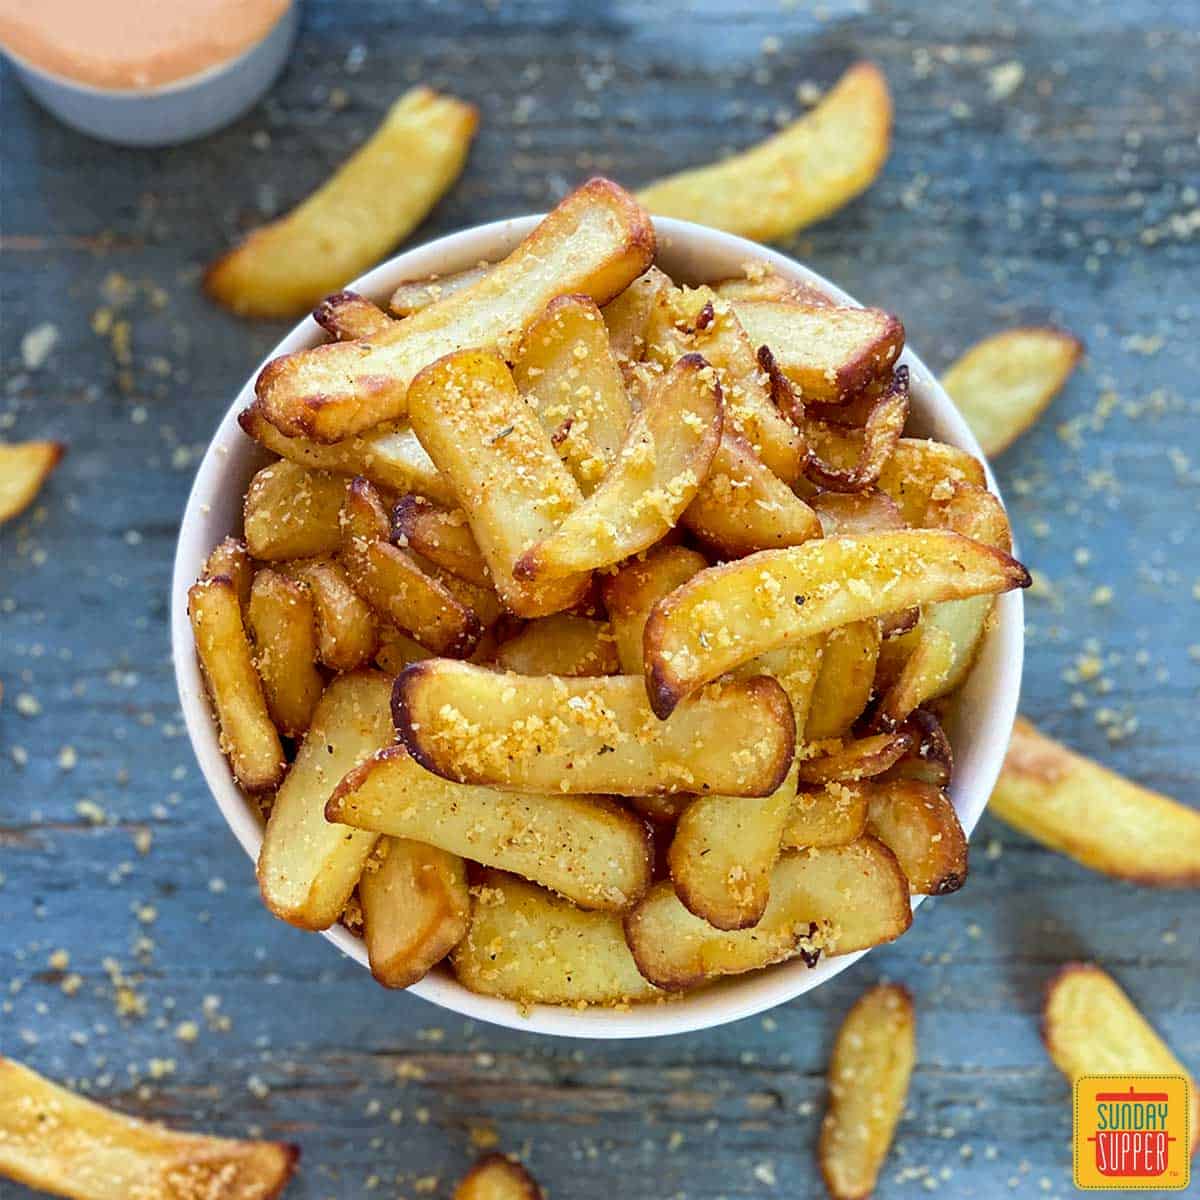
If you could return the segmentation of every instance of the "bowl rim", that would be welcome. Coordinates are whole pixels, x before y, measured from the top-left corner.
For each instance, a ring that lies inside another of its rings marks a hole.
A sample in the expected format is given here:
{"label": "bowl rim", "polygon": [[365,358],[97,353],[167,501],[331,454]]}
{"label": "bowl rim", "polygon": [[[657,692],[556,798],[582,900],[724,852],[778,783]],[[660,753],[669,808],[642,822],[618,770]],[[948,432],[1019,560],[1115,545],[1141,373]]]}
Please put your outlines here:
{"label": "bowl rim", "polygon": [[[172,657],[188,737],[206,783],[227,824],[253,861],[263,838],[259,819],[235,783],[221,750],[194,650],[187,612],[187,592],[214,541],[208,518],[233,463],[240,461],[247,476],[269,457],[242,432],[235,417],[254,397],[254,383],[262,367],[269,359],[325,341],[324,332],[309,315],[294,326],[250,375],[223,416],[196,473],[181,522],[172,576],[170,606]],[[666,1003],[577,1010],[551,1005],[526,1005],[469,992],[442,966],[406,990],[460,1016],[530,1033],[600,1039],[659,1037],[696,1031],[741,1020],[801,996],[853,965],[868,949],[823,961],[810,970],[797,959],[724,981]],[[982,815],[1001,766],[1017,710],[1024,648],[1023,596],[1019,590],[1000,596],[994,621],[966,688],[983,692],[983,720],[971,723],[968,779],[962,779],[962,750],[951,733],[958,763],[951,795],[968,839]],[[443,275],[505,255],[545,214],[534,214],[474,226],[397,254],[347,286],[371,298],[385,299],[400,282],[433,274]],[[789,278],[815,286],[839,302],[858,306],[858,301],[819,274],[782,253],[728,233],[676,219],[654,218],[661,259],[723,260],[735,266],[712,269],[733,274],[741,264],[764,261]],[[987,486],[1003,501],[989,465],[971,431],[934,376],[908,346],[899,360],[909,365],[915,417],[936,436],[969,452],[984,462]],[[322,935],[361,966],[368,967],[364,943],[339,925]],[[688,269],[672,265],[668,269],[687,277]],[[926,897],[913,897],[914,912]],[[234,497],[238,512],[244,487]]]}

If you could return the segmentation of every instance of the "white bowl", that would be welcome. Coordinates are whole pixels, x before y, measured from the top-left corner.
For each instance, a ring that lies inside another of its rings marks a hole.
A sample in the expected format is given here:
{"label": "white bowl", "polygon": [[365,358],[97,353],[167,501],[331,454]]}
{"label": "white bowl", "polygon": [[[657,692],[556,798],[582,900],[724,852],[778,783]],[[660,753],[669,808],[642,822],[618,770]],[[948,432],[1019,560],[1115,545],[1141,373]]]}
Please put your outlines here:
{"label": "white bowl", "polygon": [[298,22],[298,5],[291,3],[269,33],[236,57],[171,83],[142,89],[108,89],[85,84],[46,70],[4,50],[26,89],[48,110],[68,126],[96,138],[119,145],[147,147],[171,145],[197,138],[231,123],[252,107],[275,81],[290,54]]}
{"label": "white bowl", "polygon": [[[178,686],[187,728],[204,776],[222,813],[247,853],[256,859],[263,835],[258,819],[236,785],[220,748],[194,649],[187,613],[187,592],[213,546],[240,527],[243,494],[252,474],[272,457],[242,433],[235,415],[253,400],[256,370],[226,413],[199,468],[181,525],[171,595],[172,642]],[[752,974],[732,978],[672,1002],[618,1011],[598,1008],[581,1011],[542,1005],[521,1012],[513,1002],[473,994],[458,984],[446,968],[437,969],[408,991],[464,1016],[530,1032],[577,1037],[622,1038],[661,1036],[711,1027],[753,1015],[804,994],[852,965],[864,952],[824,960],[811,970],[798,959]],[[951,796],[965,831],[970,834],[983,812],[1002,763],[1017,707],[1023,652],[1023,605],[1020,591],[999,597],[998,617],[947,726],[956,759]],[[857,303],[844,292],[790,258],[743,239],[680,220],[656,219],[660,265],[682,282],[702,282],[739,274],[747,261],[766,260],[785,276],[816,286],[843,303]],[[450,272],[504,257],[541,218],[530,216],[485,225],[452,235],[394,257],[353,284],[353,289],[382,302],[401,281]],[[910,349],[900,359],[909,365],[913,409],[909,429],[958,446],[983,459],[979,444],[930,371]],[[270,358],[324,342],[324,332],[308,317],[275,347]],[[364,943],[338,926],[323,935],[363,967],[368,966]]]}

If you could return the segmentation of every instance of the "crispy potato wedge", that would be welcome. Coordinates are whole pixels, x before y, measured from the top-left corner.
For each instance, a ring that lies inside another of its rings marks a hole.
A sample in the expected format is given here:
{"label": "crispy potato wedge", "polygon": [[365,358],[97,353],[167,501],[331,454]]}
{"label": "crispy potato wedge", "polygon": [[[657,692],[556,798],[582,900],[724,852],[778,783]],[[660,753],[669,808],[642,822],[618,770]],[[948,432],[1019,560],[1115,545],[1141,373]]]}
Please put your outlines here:
{"label": "crispy potato wedge", "polygon": [[592,179],[563,200],[513,253],[469,287],[441,299],[379,334],[355,342],[335,343],[287,355],[267,364],[258,377],[256,391],[264,416],[282,432],[328,444],[405,415],[409,385],[418,372],[437,359],[469,347],[508,351],[526,326],[558,295],[584,293],[600,304],[613,297],[649,266],[655,251],[654,230],[646,214],[628,194],[607,180]]}
{"label": "crispy potato wedge", "polygon": [[824,538],[783,550],[766,551],[700,573],[656,605],[647,621],[644,636],[647,686],[655,713],[666,718],[679,700],[698,686],[769,650],[849,623],[924,603],[1006,591],[1030,583],[1028,572],[1010,556],[945,530],[901,530],[852,537]]}
{"label": "crispy potato wedge", "polygon": [[332,824],[325,820],[325,804],[344,775],[395,739],[388,713],[390,678],[376,671],[363,670],[336,677],[327,687],[293,763],[275,797],[258,858],[257,875],[264,902],[272,914],[300,928],[319,930],[329,928],[340,916],[355,889],[379,834]]}
{"label": "crispy potato wedge", "polygon": [[189,591],[188,610],[197,652],[220,730],[220,742],[238,782],[247,792],[256,793],[272,790],[283,776],[286,764],[278,733],[272,723],[243,623],[242,610],[234,583],[224,574],[198,580]]}
{"label": "crispy potato wedge", "polygon": [[283,458],[309,468],[334,472],[349,476],[361,475],[380,488],[399,494],[418,493],[447,506],[456,504],[454,493],[447,481],[442,478],[410,427],[404,422],[383,425],[341,442],[323,445],[306,438],[285,436],[269,423],[257,407],[252,406],[238,415],[239,425],[247,435]]}
{"label": "crispy potato wedge", "polygon": [[452,782],[424,770],[402,746],[390,746],[344,777],[326,806],[326,818],[333,822],[425,843],[534,881],[586,908],[623,912],[642,896],[650,884],[652,856],[648,831],[640,819],[613,801],[594,796],[522,795]]}
{"label": "crispy potato wedge", "polygon": [[481,262],[474,266],[442,276],[435,275],[422,279],[402,282],[393,293],[389,301],[389,309],[397,317],[409,316],[439,300],[466,289],[480,280],[491,268],[492,264]]}
{"label": "crispy potato wedge", "polygon": [[234,1200],[273,1200],[283,1193],[300,1155],[299,1147],[285,1143],[237,1140],[176,1131],[131,1117],[66,1090],[11,1059],[0,1058],[0,1174],[39,1191],[79,1200],[174,1200],[188,1195]]}
{"label": "crispy potato wedge", "polygon": [[836,305],[834,301],[816,287],[805,283],[784,278],[768,263],[755,261],[744,264],[744,275],[725,279],[711,285],[718,296],[735,303],[743,301],[771,301],[805,305]]}
{"label": "crispy potato wedge", "polygon": [[711,367],[697,354],[688,354],[675,363],[645,407],[636,415],[614,464],[595,491],[564,517],[554,532],[527,550],[515,564],[514,575],[525,580],[556,580],[612,565],[652,547],[673,528],[705,479],[720,439],[722,423],[721,388]]}
{"label": "crispy potato wedge", "polygon": [[558,453],[586,496],[590,494],[612,468],[625,441],[632,410],[618,362],[609,344],[605,320],[595,302],[587,295],[566,295],[555,298],[529,326],[513,354],[512,371],[517,387],[538,415]]}
{"label": "crispy potato wedge", "polygon": [[41,487],[67,451],[64,443],[50,441],[33,441],[22,443],[0,443],[0,525],[22,512],[35,498]]}
{"label": "crispy potato wedge", "polygon": [[1094,870],[1144,886],[1200,888],[1200,812],[1166,796],[1144,788],[1042,734],[1032,723],[1018,716],[1002,771],[988,804],[991,813],[1028,836]]}
{"label": "crispy potato wedge", "polygon": [[[947,483],[964,482],[986,488],[986,480],[983,464],[965,451],[953,446],[927,439],[901,437],[881,470],[878,482],[879,488],[893,499],[907,525],[914,528],[923,527],[932,495]],[[854,443],[842,443],[848,445],[854,457],[835,464],[848,467],[862,453]],[[822,455],[829,462],[829,447],[822,446]]]}
{"label": "crispy potato wedge", "polygon": [[1016,328],[990,336],[968,349],[942,376],[942,384],[967,421],[989,459],[1000,454],[1027,429],[1033,425],[1067,381],[1085,350],[1081,342],[1069,333],[1050,327]]}
{"label": "crispy potato wedge", "polygon": [[713,795],[699,796],[679,815],[666,860],[677,896],[688,910],[721,931],[743,929],[757,924],[766,909],[770,892],[771,872],[779,856],[782,833],[790,814],[796,783],[794,770],[772,795],[756,799]]}
{"label": "crispy potato wedge", "polygon": [[674,286],[670,278],[656,267],[652,266],[603,307],[603,315],[608,334],[609,349],[620,364],[626,365],[642,361],[645,352],[648,322],[658,296],[663,291]]}
{"label": "crispy potato wedge", "polygon": [[470,921],[470,897],[464,860],[439,848],[406,839],[383,837],[377,847],[378,862],[373,858],[360,878],[358,892],[363,915],[363,933],[373,977],[387,988],[407,988],[421,979],[465,937]]}
{"label": "crispy potato wedge", "polygon": [[735,677],[746,679],[762,674],[770,675],[780,683],[788,697],[795,723],[797,742],[801,740],[811,707],[817,681],[820,675],[825,636],[818,635],[769,651],[738,668],[734,673]]}
{"label": "crispy potato wedge", "polygon": [[1197,1083],[1113,978],[1095,964],[1067,963],[1051,979],[1045,993],[1042,1016],[1042,1037],[1053,1062],[1071,1083],[1084,1074],[1118,1074],[1141,1073],[1183,1076],[1189,1083],[1190,1100],[1191,1155],[1200,1150],[1200,1112],[1196,1106]]}
{"label": "crispy potato wedge", "polygon": [[686,909],[668,882],[657,883],[625,918],[626,937],[640,972],[655,985],[666,990],[682,990],[721,976],[743,973],[800,955],[815,964],[819,952],[834,956],[893,940],[909,928],[912,916],[907,881],[890,851],[868,836],[849,845],[782,854],[770,877],[770,900],[760,921],[751,929],[721,932]]}
{"label": "crispy potato wedge", "polygon": [[809,787],[821,787],[831,783],[850,783],[875,777],[888,769],[916,745],[916,737],[912,732],[902,729],[894,732],[870,735],[856,739],[848,739],[827,753],[797,761],[796,768],[799,785]]}
{"label": "crispy potato wedge", "polygon": [[390,538],[396,546],[414,551],[446,571],[481,588],[491,589],[492,585],[490,570],[474,539],[465,515],[460,509],[443,509],[421,496],[412,495],[401,498],[392,511]]}
{"label": "crispy potato wedge", "polygon": [[314,710],[324,689],[324,679],[316,666],[317,644],[314,604],[308,589],[278,572],[263,567],[255,575],[247,616],[247,621],[254,645],[254,662],[262,683],[268,711],[279,732],[290,738],[299,737],[308,727]]}
{"label": "crispy potato wedge", "polygon": [[644,557],[625,564],[614,574],[604,576],[601,583],[603,600],[610,619],[621,670],[625,675],[640,675],[644,669],[642,646],[645,622],[653,606],[662,598],[708,565],[703,555],[680,545],[657,546]]}
{"label": "crispy potato wedge", "polygon": [[856,783],[831,782],[818,789],[797,789],[781,837],[782,849],[794,849],[845,845],[855,841],[866,832],[869,800],[874,787],[873,781]]}
{"label": "crispy potato wedge", "polygon": [[828,1070],[829,1100],[819,1139],[818,1160],[832,1200],[869,1200],[904,1110],[916,1053],[916,1022],[911,996],[900,984],[877,984],[864,993],[847,1014],[836,1039]]}
{"label": "crispy potato wedge", "polygon": [[845,737],[870,700],[881,643],[881,627],[877,617],[851,622],[834,629],[827,636],[802,738],[809,742]]}
{"label": "crispy potato wedge", "polygon": [[910,780],[900,780],[889,783],[874,783],[870,792],[867,832],[892,850],[908,880],[913,894],[944,895],[959,890],[966,881],[968,866],[968,843],[954,808],[945,792],[936,786]]}
{"label": "crispy potato wedge", "polygon": [[240,606],[244,615],[249,603],[254,572],[254,566],[245,543],[229,535],[209,553],[201,578],[226,577],[230,579],[238,596]]}
{"label": "crispy potato wedge", "polygon": [[[955,641],[949,632],[923,620],[920,628],[915,630],[916,640],[896,679],[881,697],[871,716],[871,723],[875,728],[890,729],[900,724],[917,708],[927,700],[948,690],[946,685],[956,657]],[[926,613],[934,612],[938,606],[930,605]],[[963,601],[950,603],[971,603]]]}
{"label": "crispy potato wedge", "polygon": [[614,634],[607,623],[572,614],[562,613],[531,621],[520,633],[501,644],[493,660],[499,668],[525,675],[600,676],[617,674],[621,671]]}
{"label": "crispy potato wedge", "polygon": [[413,665],[397,678],[394,700],[396,728],[420,765],[448,779],[536,793],[642,795],[663,792],[708,792],[746,796],[768,795],[780,786],[793,758],[795,725],[785,691],[770,677],[723,682],[699,694],[669,721],[654,720],[640,679],[634,675],[569,679],[557,676],[532,677],[496,672],[443,658]]}
{"label": "crispy potato wedge", "polygon": [[210,297],[240,315],[259,317],[287,317],[301,315],[322,297],[364,272],[415,229],[461,172],[479,120],[475,107],[422,86],[410,90],[392,105],[377,131],[312,195],[289,214],[255,231],[239,246],[216,261],[205,275],[205,288]]}
{"label": "crispy potato wedge", "polygon": [[[886,380],[904,348],[905,330],[896,316],[878,309],[765,301],[738,301],[732,306],[753,347],[767,346],[778,367],[794,387],[796,399],[803,405],[813,402],[841,404],[870,387]],[[784,413],[802,428],[803,409]]]}
{"label": "crispy potato wedge", "polygon": [[587,911],[521,879],[491,870],[473,891],[472,916],[468,933],[450,957],[458,981],[473,992],[510,999],[521,1004],[620,1005],[653,999],[662,994],[639,973],[624,937],[621,918],[612,912]]}
{"label": "crispy potato wedge", "polygon": [[716,164],[689,170],[656,182],[640,192],[638,197],[654,214],[691,220],[760,241],[782,238],[833,213],[870,186],[883,167],[890,148],[892,105],[885,76],[873,63],[860,62],[849,69],[816,108],[761,144]]}
{"label": "crispy potato wedge", "polygon": [[543,1200],[543,1193],[532,1177],[519,1162],[500,1154],[489,1154],[480,1159],[459,1184],[454,1193],[454,1200]]}
{"label": "crispy potato wedge", "polygon": [[339,546],[339,515],[345,495],[346,477],[335,473],[308,468],[286,459],[262,468],[251,481],[244,500],[244,530],[247,548],[254,558],[269,561],[314,557],[333,553]]}
{"label": "crispy potato wedge", "polygon": [[384,504],[372,484],[358,476],[347,486],[341,517],[342,542],[339,557],[353,588],[383,617],[437,654],[467,655],[475,648],[483,628],[480,618],[437,579],[424,571],[412,557],[389,542],[390,524]]}
{"label": "crispy potato wedge", "polygon": [[388,314],[367,298],[355,292],[346,290],[334,293],[325,297],[312,312],[313,319],[334,338],[339,341],[353,341],[383,332],[394,323]]}
{"label": "crispy potato wedge", "polygon": [[283,572],[308,588],[313,599],[316,621],[318,657],[323,664],[338,672],[353,671],[369,662],[375,654],[380,642],[378,626],[372,609],[354,589],[341,565],[329,559],[319,558],[279,565]]}
{"label": "crispy potato wedge", "polygon": [[437,656],[409,636],[390,626],[386,626],[381,630],[379,644],[374,655],[374,663],[379,669],[392,676],[399,674],[407,665]]}

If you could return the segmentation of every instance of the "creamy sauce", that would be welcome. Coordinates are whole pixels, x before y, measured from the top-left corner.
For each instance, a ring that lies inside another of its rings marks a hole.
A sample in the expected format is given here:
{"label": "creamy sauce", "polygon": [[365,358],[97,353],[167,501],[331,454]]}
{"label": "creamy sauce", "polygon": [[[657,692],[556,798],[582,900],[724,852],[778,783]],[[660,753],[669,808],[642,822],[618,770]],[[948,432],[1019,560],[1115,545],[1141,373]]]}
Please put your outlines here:
{"label": "creamy sauce", "polygon": [[0,0],[0,44],[22,60],[49,72],[82,83],[109,89],[144,89],[172,83],[233,59],[264,38],[285,13],[290,0]]}

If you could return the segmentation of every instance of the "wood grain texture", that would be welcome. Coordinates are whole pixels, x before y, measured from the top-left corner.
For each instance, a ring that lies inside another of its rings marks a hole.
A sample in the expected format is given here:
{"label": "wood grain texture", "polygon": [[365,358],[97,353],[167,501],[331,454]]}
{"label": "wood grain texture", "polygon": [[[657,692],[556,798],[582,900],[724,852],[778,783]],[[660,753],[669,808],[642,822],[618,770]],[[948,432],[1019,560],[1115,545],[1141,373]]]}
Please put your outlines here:
{"label": "wood grain texture", "polygon": [[[787,247],[865,301],[899,309],[913,345],[936,367],[1002,325],[1053,320],[1085,339],[1090,357],[1038,426],[997,463],[1025,556],[1046,582],[1030,599],[1024,710],[1052,735],[1194,805],[1200,757],[1193,714],[1200,689],[1200,491],[1194,379],[1200,374],[1197,37],[1192,9],[1137,0],[1016,6],[702,1],[681,13],[648,0],[413,4],[309,0],[294,61],[269,97],[233,128],[197,144],[148,153],[105,148],[56,125],[0,67],[5,166],[0,175],[0,437],[61,437],[71,450],[33,509],[0,532],[0,1050],[139,1114],[234,1134],[251,1130],[304,1143],[295,1198],[445,1195],[492,1130],[560,1199],[822,1196],[813,1155],[832,1033],[858,991],[884,974],[908,985],[917,1001],[919,1054],[911,1101],[878,1195],[922,1195],[927,1177],[952,1196],[1070,1195],[1068,1090],[1038,1044],[1036,1015],[1042,983],[1063,960],[1093,956],[1114,973],[1187,1064],[1200,1067],[1196,900],[1108,882],[984,819],[964,892],[924,906],[907,936],[804,1000],[730,1028],[648,1044],[556,1043],[462,1022],[403,994],[388,994],[319,939],[275,923],[259,905],[251,868],[210,802],[182,731],[168,655],[165,603],[175,532],[198,455],[233,393],[282,331],[216,311],[198,293],[199,270],[241,230],[297,201],[364,137],[403,87],[420,80],[481,105],[482,129],[465,174],[416,238],[549,205],[586,174],[602,170],[631,185],[747,145],[799,110],[798,85],[828,86],[851,60],[867,55],[884,66],[896,95],[895,153],[873,190]],[[41,367],[24,365],[22,337],[49,321],[59,338]],[[110,957],[133,982],[121,1016]]]}

